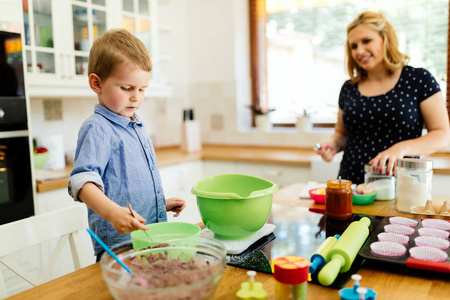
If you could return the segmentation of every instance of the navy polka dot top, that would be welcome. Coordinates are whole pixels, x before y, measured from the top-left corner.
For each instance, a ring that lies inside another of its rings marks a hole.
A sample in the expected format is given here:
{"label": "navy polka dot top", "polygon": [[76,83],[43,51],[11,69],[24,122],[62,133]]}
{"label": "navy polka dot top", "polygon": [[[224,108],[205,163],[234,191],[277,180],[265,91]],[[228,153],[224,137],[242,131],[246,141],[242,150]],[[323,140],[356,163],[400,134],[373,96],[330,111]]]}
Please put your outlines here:
{"label": "navy polka dot top", "polygon": [[339,106],[343,111],[343,122],[348,135],[343,157],[340,166],[339,175],[343,179],[347,179],[356,184],[364,183],[364,165],[379,153],[400,141],[416,138],[422,135],[423,121],[420,110],[420,103],[441,90],[439,85],[433,76],[426,69],[407,66],[403,68],[400,79],[391,91],[378,96],[368,97],[361,95],[358,89],[358,84],[353,85],[348,81],[344,83],[339,96]]}

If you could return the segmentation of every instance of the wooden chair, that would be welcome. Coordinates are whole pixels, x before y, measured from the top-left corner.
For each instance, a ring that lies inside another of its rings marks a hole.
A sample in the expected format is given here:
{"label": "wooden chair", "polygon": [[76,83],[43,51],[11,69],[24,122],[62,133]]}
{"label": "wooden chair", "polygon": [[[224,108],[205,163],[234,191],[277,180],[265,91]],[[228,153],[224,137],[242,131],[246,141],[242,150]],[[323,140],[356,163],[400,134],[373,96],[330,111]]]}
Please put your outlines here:
{"label": "wooden chair", "polygon": [[[76,205],[67,208],[27,218],[0,226],[0,264],[4,265],[33,286],[41,284],[49,280],[52,270],[66,243],[69,242],[75,270],[87,266],[85,256],[82,250],[83,243],[80,238],[80,230],[84,230],[87,226],[86,208],[81,205]],[[6,256],[15,252],[46,242],[50,243],[50,241],[57,239],[58,242],[43,270],[39,279],[19,264]],[[7,297],[5,282],[0,269],[0,299]]]}

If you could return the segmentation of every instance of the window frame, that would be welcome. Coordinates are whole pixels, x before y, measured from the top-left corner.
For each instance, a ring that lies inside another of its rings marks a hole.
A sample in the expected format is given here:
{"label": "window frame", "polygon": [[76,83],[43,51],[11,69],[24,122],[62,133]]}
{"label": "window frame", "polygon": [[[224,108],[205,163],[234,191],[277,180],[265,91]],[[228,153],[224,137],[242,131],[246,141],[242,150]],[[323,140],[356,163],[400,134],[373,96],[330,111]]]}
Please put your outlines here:
{"label": "window frame", "polygon": [[[251,93],[251,105],[254,107],[267,107],[267,75],[265,26],[267,22],[266,5],[266,0],[249,0],[249,21],[250,43],[250,59]],[[448,33],[447,46],[447,70],[446,79],[447,83],[446,100],[447,113],[450,120],[450,4],[449,6],[449,13],[447,35]],[[314,123],[313,128],[334,128],[334,123]],[[274,123],[273,127],[295,127],[295,124],[280,124]],[[255,114],[253,111],[252,120],[252,126],[255,127]]]}

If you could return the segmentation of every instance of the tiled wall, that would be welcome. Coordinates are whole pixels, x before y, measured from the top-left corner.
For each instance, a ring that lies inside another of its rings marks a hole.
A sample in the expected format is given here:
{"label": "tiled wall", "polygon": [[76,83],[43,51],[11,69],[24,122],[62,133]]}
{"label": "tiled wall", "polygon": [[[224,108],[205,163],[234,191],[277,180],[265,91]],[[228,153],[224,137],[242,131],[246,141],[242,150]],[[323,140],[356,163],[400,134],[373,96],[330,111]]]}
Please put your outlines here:
{"label": "tiled wall", "polygon": [[[38,139],[43,136],[53,134],[64,134],[64,148],[67,154],[74,154],[76,146],[78,131],[83,121],[93,113],[95,104],[98,103],[97,98],[67,98],[55,100],[32,98],[30,101],[30,129],[32,137]],[[171,97],[170,99],[162,98],[158,98],[146,99],[138,112],[146,127],[149,134],[155,145],[160,147],[178,145],[180,144],[182,116],[182,112],[181,97]],[[49,114],[53,115],[53,109],[44,109],[48,104],[57,105],[61,105],[62,112],[59,118],[46,118]]]}
{"label": "tiled wall", "polygon": [[189,91],[189,99],[194,107],[201,124],[202,138],[204,143],[219,144],[257,145],[289,147],[293,146],[308,147],[312,146],[318,142],[324,142],[331,136],[331,129],[321,130],[317,130],[313,132],[301,132],[295,128],[287,128],[273,129],[267,132],[261,131],[250,126],[251,122],[251,114],[248,107],[250,99],[246,84],[242,81],[224,81],[220,82],[203,82],[191,83]]}
{"label": "tiled wall", "polygon": [[98,101],[94,98],[87,99],[61,99],[59,103],[61,104],[62,112],[60,120],[46,120],[44,108],[47,100],[43,99],[30,99],[30,131],[33,138],[39,138],[47,135],[56,134],[64,134],[64,146],[65,152],[74,153],[76,146],[77,136],[78,130],[84,120],[93,112],[94,106]]}

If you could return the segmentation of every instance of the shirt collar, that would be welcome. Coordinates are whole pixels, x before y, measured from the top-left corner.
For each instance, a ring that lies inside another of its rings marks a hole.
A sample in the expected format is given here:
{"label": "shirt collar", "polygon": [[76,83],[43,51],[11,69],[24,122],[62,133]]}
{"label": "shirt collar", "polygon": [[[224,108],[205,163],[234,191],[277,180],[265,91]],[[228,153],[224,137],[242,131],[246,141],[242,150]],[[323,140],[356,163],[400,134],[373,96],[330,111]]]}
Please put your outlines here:
{"label": "shirt collar", "polygon": [[125,128],[130,124],[132,123],[136,123],[138,125],[142,125],[142,122],[135,112],[132,116],[133,120],[128,119],[111,111],[105,107],[99,104],[95,104],[94,112],[101,115],[111,121]]}

